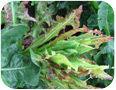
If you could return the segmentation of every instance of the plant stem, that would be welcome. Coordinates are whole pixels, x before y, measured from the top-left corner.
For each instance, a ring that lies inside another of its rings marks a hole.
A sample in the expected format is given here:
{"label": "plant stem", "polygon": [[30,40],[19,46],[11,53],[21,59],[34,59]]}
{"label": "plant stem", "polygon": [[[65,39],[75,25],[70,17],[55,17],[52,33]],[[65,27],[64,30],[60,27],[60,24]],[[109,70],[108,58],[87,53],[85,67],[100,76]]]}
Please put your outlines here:
{"label": "plant stem", "polygon": [[15,14],[14,2],[12,0],[11,4],[12,12],[12,23],[15,24],[16,24],[16,20],[14,19],[16,19]]}

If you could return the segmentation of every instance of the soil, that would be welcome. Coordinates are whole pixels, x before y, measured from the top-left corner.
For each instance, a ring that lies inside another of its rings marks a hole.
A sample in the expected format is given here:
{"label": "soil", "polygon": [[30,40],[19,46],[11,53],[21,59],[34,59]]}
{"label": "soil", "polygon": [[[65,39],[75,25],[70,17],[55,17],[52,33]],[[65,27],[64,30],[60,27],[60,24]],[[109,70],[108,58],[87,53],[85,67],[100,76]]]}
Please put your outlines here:
{"label": "soil", "polygon": [[33,37],[31,36],[26,37],[22,42],[23,47],[24,45],[24,49],[28,48],[33,42]]}

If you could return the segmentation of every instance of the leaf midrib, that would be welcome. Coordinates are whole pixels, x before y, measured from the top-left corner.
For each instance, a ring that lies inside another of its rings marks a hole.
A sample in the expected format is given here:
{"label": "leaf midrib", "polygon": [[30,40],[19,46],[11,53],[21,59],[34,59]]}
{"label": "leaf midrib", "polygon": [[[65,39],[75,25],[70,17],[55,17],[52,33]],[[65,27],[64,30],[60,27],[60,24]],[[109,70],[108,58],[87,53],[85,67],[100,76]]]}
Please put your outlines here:
{"label": "leaf midrib", "polygon": [[1,68],[1,71],[10,71],[17,70],[21,70],[26,69],[31,67],[29,66],[27,67],[23,67],[11,68]]}

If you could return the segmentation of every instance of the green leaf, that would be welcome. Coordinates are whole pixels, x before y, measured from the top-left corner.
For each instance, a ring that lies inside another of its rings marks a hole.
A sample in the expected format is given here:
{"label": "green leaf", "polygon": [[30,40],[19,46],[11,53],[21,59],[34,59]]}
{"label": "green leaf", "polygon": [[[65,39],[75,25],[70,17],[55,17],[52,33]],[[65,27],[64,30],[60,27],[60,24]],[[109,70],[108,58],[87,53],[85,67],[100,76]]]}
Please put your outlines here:
{"label": "green leaf", "polygon": [[34,53],[32,49],[30,49],[30,53],[32,62],[39,67],[40,67],[39,61],[41,61],[41,56]]}
{"label": "green leaf", "polygon": [[99,9],[97,1],[91,1],[91,2],[96,9]]}
{"label": "green leaf", "polygon": [[93,29],[98,26],[97,16],[98,18],[97,14],[92,14],[87,21],[87,25],[89,29]]}
{"label": "green leaf", "polygon": [[81,87],[73,85],[74,84],[70,84],[68,85],[72,88],[70,89],[83,89]]}
{"label": "green leaf", "polygon": [[82,34],[77,37],[75,36],[70,37],[69,40],[75,40],[81,44],[85,44],[86,45],[90,44],[92,40],[90,39],[97,38],[97,36],[96,35],[92,35],[94,34],[89,32],[88,33]]}
{"label": "green leaf", "polygon": [[40,51],[53,45],[57,43],[57,41],[63,40],[66,39],[72,35],[82,30],[80,29],[74,29],[72,30],[71,30],[62,34],[59,36],[49,44],[49,43],[38,49]]}
{"label": "green leaf", "polygon": [[78,41],[84,39],[84,38],[88,38],[93,37],[93,34],[89,33],[84,33],[86,34],[82,34],[77,37],[75,36],[70,37],[69,40],[74,40]]}
{"label": "green leaf", "polygon": [[[49,43],[39,48],[38,51],[44,50],[44,49],[54,45],[55,44],[61,40],[67,39],[69,36],[70,38],[67,40],[73,40],[71,41],[75,40],[82,43],[83,45],[83,43],[86,44],[90,43],[91,42],[89,38],[89,37],[93,38],[97,36],[93,36],[93,34],[89,33],[81,35],[77,37],[70,37],[70,36],[78,32],[83,32],[85,31],[81,28],[79,29],[74,29],[64,33],[57,37],[56,39]],[[85,38],[87,37],[88,40],[83,40],[85,41],[81,40]],[[65,45],[64,44],[64,46],[65,46]]]}
{"label": "green leaf", "polygon": [[57,84],[59,88],[60,87],[61,89],[65,89],[67,88],[63,85],[65,84],[63,84],[59,81],[56,81],[56,77],[55,79],[52,79],[52,82],[56,84],[56,86]]}
{"label": "green leaf", "polygon": [[71,64],[75,65],[76,67],[79,66],[77,67],[82,67],[86,69],[91,70],[99,69],[100,71],[100,69],[103,70],[108,68],[108,66],[100,66],[91,64],[91,61],[87,61],[84,59],[79,59],[75,57],[72,57],[68,60],[70,60]]}
{"label": "green leaf", "polygon": [[98,78],[100,78],[106,80],[112,80],[113,79],[112,76],[109,75],[103,71],[102,72],[98,74],[98,72],[96,75],[96,71],[92,71],[92,75]]}
{"label": "green leaf", "polygon": [[109,36],[115,34],[113,33],[114,31],[114,13],[112,8],[108,3],[104,2],[103,2],[99,5],[98,16],[98,24],[101,31],[103,28],[107,36],[108,35]]}
{"label": "green leaf", "polygon": [[109,40],[108,44],[110,48],[114,50],[114,39],[110,41]]}
{"label": "green leaf", "polygon": [[51,44],[53,45],[54,44],[58,41],[66,39],[76,33],[82,31],[81,29],[75,29],[71,30],[62,34],[55,39],[55,40],[50,43]]}
{"label": "green leaf", "polygon": [[5,77],[3,77],[5,76],[1,74],[1,78],[4,84],[7,85],[7,81]]}
{"label": "green leaf", "polygon": [[71,65],[69,61],[64,55],[58,54],[56,55],[55,55],[51,57],[50,56],[50,60],[59,65],[64,64],[68,66],[72,66]]}
{"label": "green leaf", "polygon": [[39,81],[39,79],[40,69],[32,64],[31,61],[24,56],[20,54],[17,53],[20,53],[22,50],[22,48],[17,45],[17,41],[20,39],[22,39],[22,36],[27,32],[28,28],[26,25],[16,24],[14,25],[12,25],[1,31],[1,39],[2,43],[5,43],[1,45],[2,49],[1,52],[2,58],[1,56],[1,61],[2,69],[1,67],[2,75],[5,77],[7,81],[7,86],[11,87],[12,88],[21,88],[25,86],[25,84],[28,84],[34,86],[38,85]]}
{"label": "green leaf", "polygon": [[59,65],[67,65],[67,66],[76,70],[77,70],[77,67],[73,66],[70,62],[67,57],[61,54],[57,54],[49,58],[50,60]]}
{"label": "green leaf", "polygon": [[25,84],[26,84],[34,86],[38,85],[39,81],[40,69],[37,67],[32,63],[31,63],[29,59],[24,56],[20,54],[14,54],[10,61],[9,65],[7,67],[1,68],[2,74],[6,79],[8,83],[7,84],[8,86],[12,88],[17,88],[15,87],[20,88],[25,86]]}
{"label": "green leaf", "polygon": [[82,81],[76,77],[72,75],[69,76],[73,79],[77,86],[79,86],[81,88],[87,88],[86,83],[83,81]]}
{"label": "green leaf", "polygon": [[1,66],[3,67],[7,65],[9,61],[10,57],[12,57],[12,55],[18,51],[17,45],[16,44],[17,40],[21,39],[23,35],[27,32],[28,28],[26,25],[16,24],[17,25],[13,25],[9,26],[1,31],[1,44],[2,42],[1,47],[1,56],[2,54],[1,59]]}
{"label": "green leaf", "polygon": [[49,1],[50,4],[54,3],[56,1]]}
{"label": "green leaf", "polygon": [[55,51],[58,50],[73,49],[76,49],[79,45],[79,43],[75,41],[71,41],[61,40],[62,41],[58,41],[55,45],[50,48],[50,49],[54,51],[55,49]]}
{"label": "green leaf", "polygon": [[82,44],[80,44],[76,49],[78,52],[78,54],[82,54],[94,49],[95,49],[95,48]]}
{"label": "green leaf", "polygon": [[[15,42],[23,36],[27,31],[29,29],[27,25],[19,24],[14,24],[16,25],[11,25],[4,29],[2,29],[1,34],[1,38],[6,40],[6,41],[13,42],[11,43]],[[8,43],[9,42],[7,42],[7,43]]]}
{"label": "green leaf", "polygon": [[[100,51],[94,56],[94,60],[99,64],[105,64],[109,66],[109,67],[113,67],[114,65],[114,50],[110,48],[109,49],[109,44],[107,43],[108,44],[104,44],[100,47]],[[101,61],[102,59],[102,63]]]}

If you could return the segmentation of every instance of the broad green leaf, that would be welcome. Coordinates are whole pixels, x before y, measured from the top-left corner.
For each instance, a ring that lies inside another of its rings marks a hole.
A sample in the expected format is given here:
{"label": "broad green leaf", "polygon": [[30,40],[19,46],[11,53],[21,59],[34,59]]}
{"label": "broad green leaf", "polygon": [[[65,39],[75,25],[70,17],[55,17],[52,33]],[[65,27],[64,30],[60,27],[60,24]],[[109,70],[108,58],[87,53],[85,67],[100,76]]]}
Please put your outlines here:
{"label": "broad green leaf", "polygon": [[[110,48],[109,49],[109,44],[104,44],[100,47],[100,51],[94,56],[94,60],[99,64],[105,64],[110,66],[108,67],[112,67],[114,64],[114,50]],[[101,58],[103,61],[101,63]]]}
{"label": "broad green leaf", "polygon": [[103,30],[103,28],[107,36],[108,35],[109,36],[115,34],[113,33],[114,29],[114,12],[112,8],[108,3],[104,2],[103,2],[99,5],[98,16],[98,23],[100,30]]}
{"label": "broad green leaf", "polygon": [[14,54],[10,61],[10,63],[7,67],[1,68],[2,74],[6,79],[8,83],[7,84],[8,86],[12,88],[17,88],[15,87],[20,88],[25,86],[25,84],[26,84],[34,86],[38,85],[39,81],[40,69],[37,67],[32,63],[31,63],[29,59],[24,56],[20,54]]}
{"label": "broad green leaf", "polygon": [[40,72],[39,74],[40,69],[35,66],[31,63],[29,59],[27,59],[23,56],[21,54],[17,54],[22,51],[22,48],[17,45],[17,41],[22,38],[23,35],[27,32],[28,28],[26,25],[16,24],[14,25],[12,25],[1,31],[1,39],[2,43],[5,43],[3,44],[2,45],[2,51],[1,55],[2,55],[1,59],[2,69],[1,67],[2,73],[2,74],[6,79],[8,83],[7,84],[9,87],[14,88],[21,88],[25,86],[25,84],[31,85],[34,86],[38,85],[39,81],[39,76]]}
{"label": "broad green leaf", "polygon": [[3,77],[5,76],[1,74],[1,78],[4,84],[7,85],[7,81],[5,77]]}
{"label": "broad green leaf", "polygon": [[1,66],[3,67],[7,65],[9,61],[9,60],[12,56],[12,55],[18,51],[17,45],[16,44],[17,40],[21,39],[23,35],[27,32],[28,28],[26,25],[16,24],[17,25],[13,25],[9,26],[1,31],[1,44],[2,42],[1,47]]}
{"label": "broad green leaf", "polygon": [[[13,25],[11,25],[4,29],[2,29],[1,34],[1,38],[6,40],[7,41],[8,41],[12,43],[15,42],[23,36],[27,31],[29,29],[27,25],[17,24]],[[9,42],[7,42],[7,43],[8,43]]]}
{"label": "broad green leaf", "polygon": [[114,50],[114,39],[110,41],[109,40],[108,44],[110,48]]}

